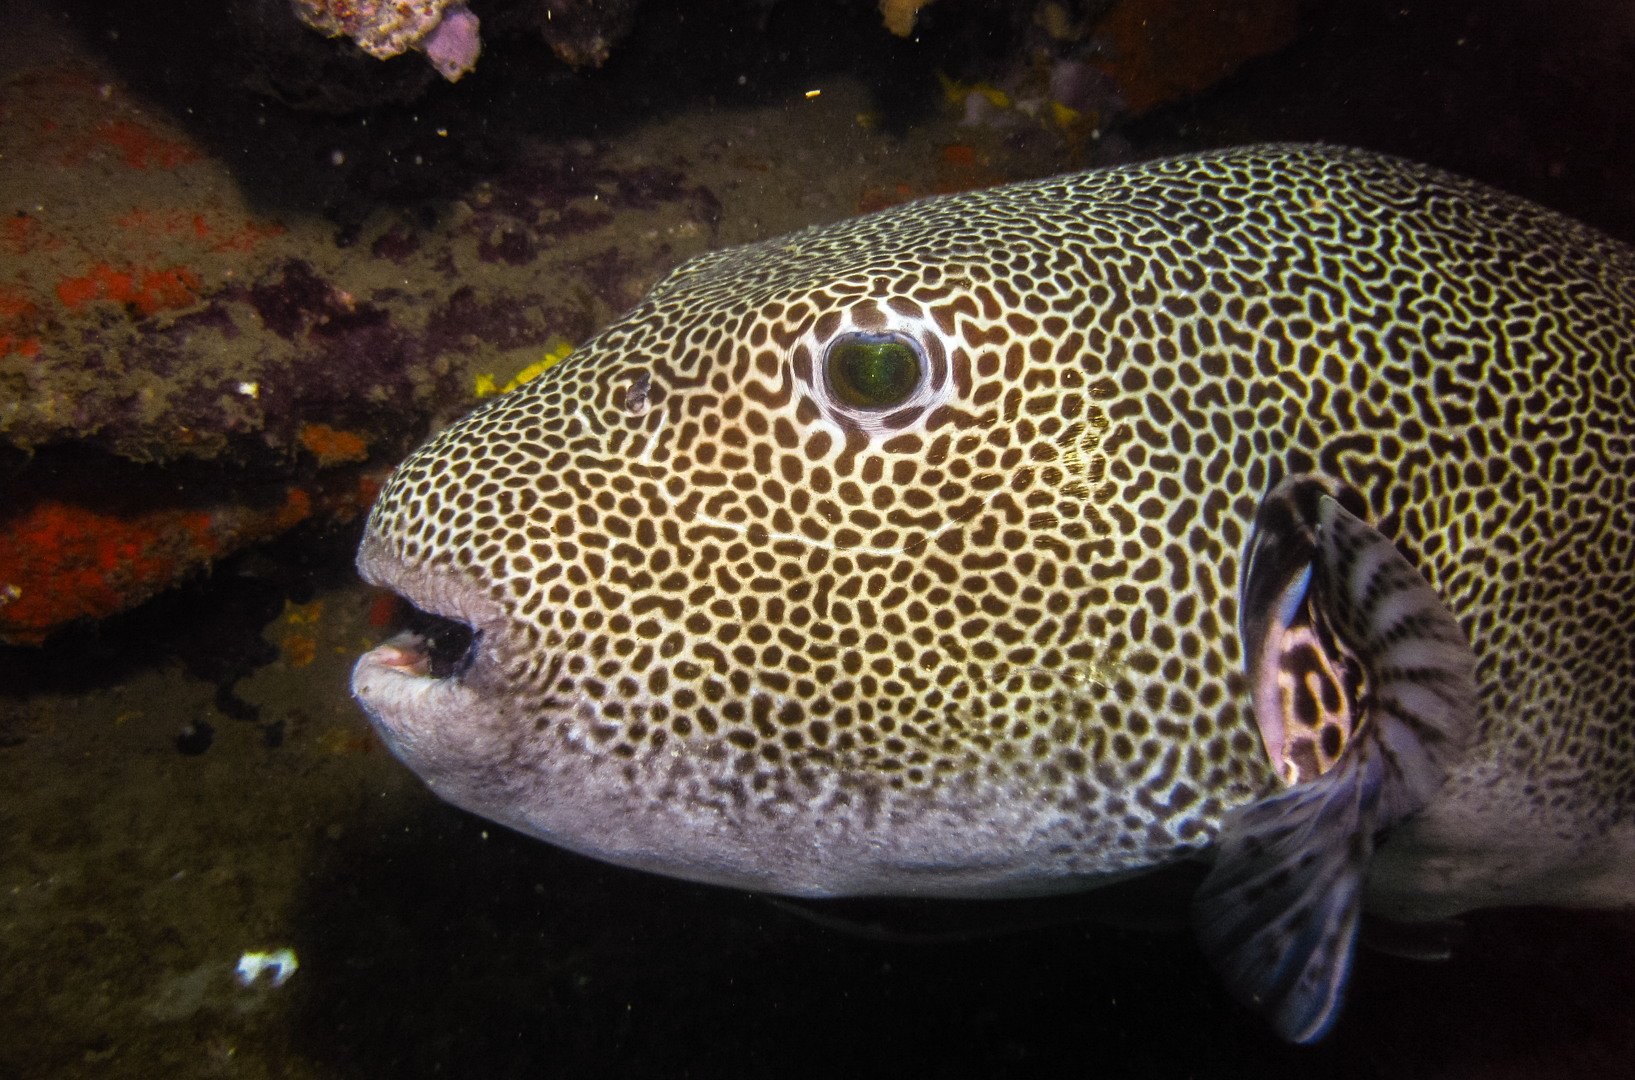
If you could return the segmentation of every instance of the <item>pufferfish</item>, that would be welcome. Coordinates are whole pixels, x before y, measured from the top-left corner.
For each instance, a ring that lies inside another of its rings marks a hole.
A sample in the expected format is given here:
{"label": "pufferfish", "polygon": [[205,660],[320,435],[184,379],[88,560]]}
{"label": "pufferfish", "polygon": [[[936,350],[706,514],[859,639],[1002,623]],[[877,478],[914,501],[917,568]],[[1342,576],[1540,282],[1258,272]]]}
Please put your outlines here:
{"label": "pufferfish", "polygon": [[1555,213],[1432,168],[1353,149],[1275,144],[1209,153],[946,196],[689,260],[637,306],[536,381],[485,404],[426,443],[397,469],[374,506],[357,561],[364,579],[400,594],[429,617],[359,660],[352,690],[391,750],[445,800],[520,831],[610,862],[705,882],[797,896],[1022,896],[1081,890],[1187,859],[1210,864],[1191,908],[1200,940],[1232,992],[1293,1042],[1317,1039],[1337,1017],[1363,908],[1410,920],[1503,904],[1624,905],[1635,889],[1635,251]]}

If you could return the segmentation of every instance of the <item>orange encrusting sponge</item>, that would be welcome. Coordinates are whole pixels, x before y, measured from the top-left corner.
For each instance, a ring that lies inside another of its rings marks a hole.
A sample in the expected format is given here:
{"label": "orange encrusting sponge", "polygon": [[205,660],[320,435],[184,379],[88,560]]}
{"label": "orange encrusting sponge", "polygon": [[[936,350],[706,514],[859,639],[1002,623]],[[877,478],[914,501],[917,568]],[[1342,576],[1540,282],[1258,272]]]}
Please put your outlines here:
{"label": "orange encrusting sponge", "polygon": [[270,539],[319,513],[345,518],[369,506],[380,485],[380,474],[368,471],[353,481],[317,495],[302,487],[285,488],[281,499],[263,506],[227,505],[215,507],[158,508],[134,513],[112,512],[64,501],[40,500],[0,523],[0,643],[38,645],[56,628],[80,619],[100,619],[135,606],[224,555],[258,541]]}

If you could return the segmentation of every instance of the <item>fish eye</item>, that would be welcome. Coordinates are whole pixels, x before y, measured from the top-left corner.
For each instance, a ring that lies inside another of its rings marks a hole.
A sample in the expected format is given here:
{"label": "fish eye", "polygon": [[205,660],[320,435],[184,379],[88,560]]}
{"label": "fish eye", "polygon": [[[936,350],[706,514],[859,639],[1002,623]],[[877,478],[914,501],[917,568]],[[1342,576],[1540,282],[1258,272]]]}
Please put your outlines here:
{"label": "fish eye", "polygon": [[830,392],[836,400],[852,408],[866,410],[888,409],[901,405],[911,397],[920,384],[925,367],[918,346],[898,336],[854,333],[841,337],[828,347],[825,359],[825,375]]}

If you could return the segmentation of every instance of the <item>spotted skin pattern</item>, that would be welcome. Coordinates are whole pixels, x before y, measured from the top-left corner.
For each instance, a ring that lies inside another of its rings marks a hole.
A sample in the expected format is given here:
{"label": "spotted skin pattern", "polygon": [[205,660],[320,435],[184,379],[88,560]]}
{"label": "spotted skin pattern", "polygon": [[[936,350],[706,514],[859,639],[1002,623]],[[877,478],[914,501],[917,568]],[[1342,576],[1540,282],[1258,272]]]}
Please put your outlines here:
{"label": "spotted skin pattern", "polygon": [[[1410,825],[1384,891],[1397,909],[1430,912],[1546,892],[1565,861],[1595,857],[1617,865],[1564,900],[1591,902],[1630,883],[1635,813],[1635,523],[1635,252],[1570,220],[1449,174],[1360,151],[1285,145],[1244,148],[944,197],[701,257],[679,267],[631,312],[541,378],[474,411],[409,457],[379,497],[359,559],[364,576],[480,631],[468,668],[453,679],[410,681],[361,662],[354,689],[395,752],[449,800],[581,852],[682,876],[793,893],[1011,894],[1072,888],[1207,849],[1227,811],[1282,788],[1256,731],[1237,628],[1238,567],[1261,496],[1285,474],[1315,472],[1348,485],[1454,612],[1479,657],[1480,730],[1415,841]],[[858,332],[917,342],[925,375],[907,402],[879,411],[848,406],[826,383],[825,348]],[[1530,853],[1511,869],[1460,874],[1495,844]]]}

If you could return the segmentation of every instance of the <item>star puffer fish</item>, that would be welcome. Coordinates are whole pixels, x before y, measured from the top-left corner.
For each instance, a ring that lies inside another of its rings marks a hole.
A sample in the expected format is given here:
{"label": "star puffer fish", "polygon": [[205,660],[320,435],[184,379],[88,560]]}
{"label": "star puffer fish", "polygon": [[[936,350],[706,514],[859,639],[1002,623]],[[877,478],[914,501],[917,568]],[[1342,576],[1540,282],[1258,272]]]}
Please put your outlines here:
{"label": "star puffer fish", "polygon": [[1561,216],[1435,169],[1361,151],[1283,144],[1196,155],[938,198],[693,259],[659,283],[637,307],[537,380],[482,406],[414,452],[380,493],[357,559],[364,578],[401,594],[429,618],[359,660],[352,689],[388,746],[444,799],[533,836],[616,863],[707,882],[796,895],[1012,896],[1077,890],[1187,859],[1211,863],[1193,906],[1199,937],[1233,992],[1293,1041],[1316,1039],[1336,1018],[1363,908],[1415,919],[1510,903],[1629,904],[1635,888],[1635,251]]}

